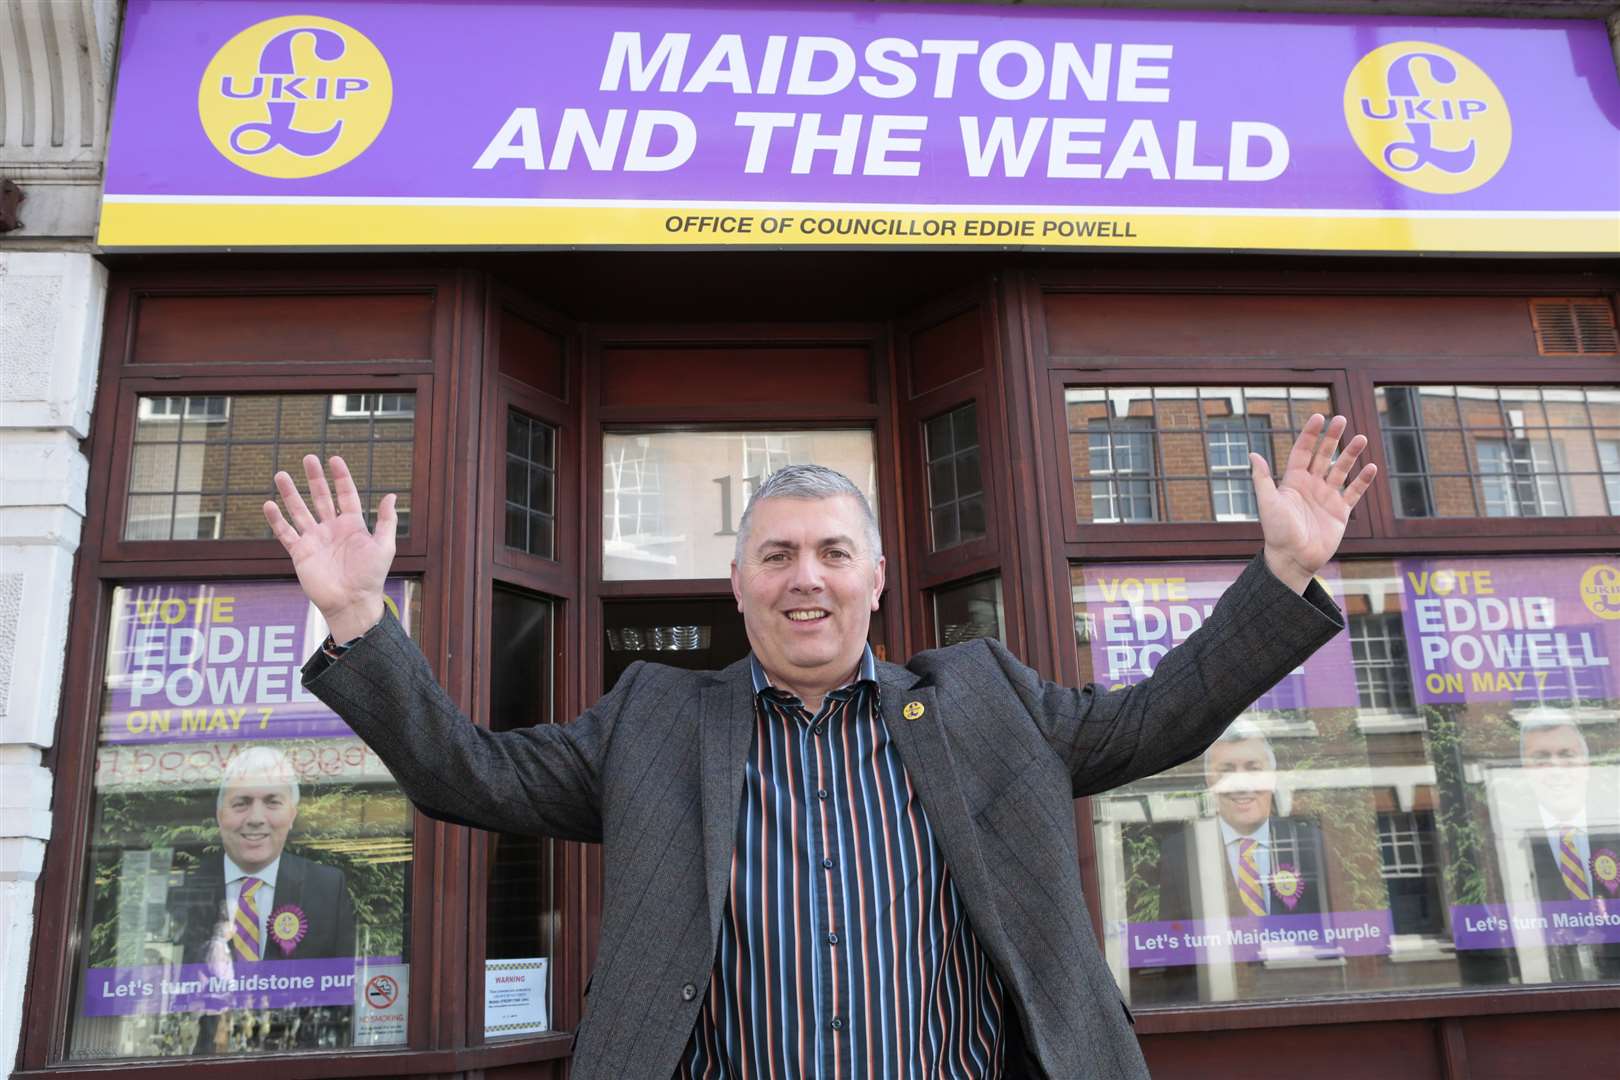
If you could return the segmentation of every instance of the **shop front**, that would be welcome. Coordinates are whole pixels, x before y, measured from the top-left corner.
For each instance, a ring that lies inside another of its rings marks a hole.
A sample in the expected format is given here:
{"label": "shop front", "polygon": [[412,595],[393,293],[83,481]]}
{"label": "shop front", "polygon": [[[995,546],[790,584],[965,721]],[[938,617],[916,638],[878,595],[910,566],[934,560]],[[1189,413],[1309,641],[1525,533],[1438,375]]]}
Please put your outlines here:
{"label": "shop front", "polygon": [[639,660],[715,669],[747,653],[727,573],[743,505],[769,472],[807,460],[839,467],[869,493],[882,523],[889,577],[871,642],[886,659],[993,636],[1052,680],[1128,686],[1193,631],[1260,542],[1248,453],[1277,464],[1312,413],[1346,413],[1381,471],[1321,582],[1346,614],[1347,630],[1255,704],[1203,758],[1075,804],[1081,873],[1099,936],[1156,1076],[1237,1075],[1263,1061],[1335,1076],[1516,1077],[1613,1065],[1620,1004],[1620,191],[1620,74],[1603,21],[907,5],[127,3],[99,239],[110,272],[83,544],[54,762],[52,833],[40,890],[19,1075],[564,1076],[596,961],[603,881],[594,847],[448,826],[415,813],[375,754],[298,684],[298,667],[326,632],[263,523],[271,476],[310,452],[346,458],[368,507],[396,492],[401,535],[387,600],[471,722],[502,731],[569,720]]}

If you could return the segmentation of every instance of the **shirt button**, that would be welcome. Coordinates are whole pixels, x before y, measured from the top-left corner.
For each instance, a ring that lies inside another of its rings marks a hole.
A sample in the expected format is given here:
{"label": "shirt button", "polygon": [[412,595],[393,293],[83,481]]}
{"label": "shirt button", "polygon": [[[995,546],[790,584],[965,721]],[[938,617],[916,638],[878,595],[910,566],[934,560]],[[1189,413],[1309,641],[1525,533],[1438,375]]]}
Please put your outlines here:
{"label": "shirt button", "polygon": [[818,798],[825,801],[829,796],[828,790],[820,789],[816,793]]}
{"label": "shirt button", "polygon": [[813,733],[818,736],[823,735],[826,725],[818,723],[813,727]]}
{"label": "shirt button", "polygon": [[834,865],[834,861],[829,858],[823,858],[822,863],[823,867],[830,870]]}
{"label": "shirt button", "polygon": [[686,983],[681,989],[681,995],[683,1000],[689,1002],[695,999],[697,995],[697,989],[693,983]]}
{"label": "shirt button", "polygon": [[829,933],[827,936],[827,941],[829,945],[837,946],[839,939],[837,933]]}
{"label": "shirt button", "polygon": [[833,1030],[841,1030],[843,1023],[842,1018],[834,1017],[831,1021],[830,1027],[831,1026]]}

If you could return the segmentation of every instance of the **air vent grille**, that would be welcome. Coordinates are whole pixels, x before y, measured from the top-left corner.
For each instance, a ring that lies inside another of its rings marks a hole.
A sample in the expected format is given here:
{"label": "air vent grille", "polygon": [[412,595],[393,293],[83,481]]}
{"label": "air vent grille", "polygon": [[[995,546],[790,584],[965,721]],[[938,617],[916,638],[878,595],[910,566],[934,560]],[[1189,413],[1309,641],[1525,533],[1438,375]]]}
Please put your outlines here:
{"label": "air vent grille", "polygon": [[1613,309],[1607,300],[1580,298],[1546,298],[1531,300],[1530,307],[1540,356],[1615,355],[1620,352],[1620,337],[1617,333]]}

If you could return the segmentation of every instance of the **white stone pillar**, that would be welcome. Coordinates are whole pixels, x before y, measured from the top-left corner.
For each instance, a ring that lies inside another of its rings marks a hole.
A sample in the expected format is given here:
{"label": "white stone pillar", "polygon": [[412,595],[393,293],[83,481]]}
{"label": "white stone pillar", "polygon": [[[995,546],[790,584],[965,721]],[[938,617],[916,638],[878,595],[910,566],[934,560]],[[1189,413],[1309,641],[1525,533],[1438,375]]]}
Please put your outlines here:
{"label": "white stone pillar", "polygon": [[78,446],[88,432],[105,298],[106,270],[87,252],[0,252],[0,1062],[8,1067],[17,1053],[32,939],[35,890],[50,833],[52,778],[40,761],[55,739],[73,590],[73,570],[84,518],[88,465]]}

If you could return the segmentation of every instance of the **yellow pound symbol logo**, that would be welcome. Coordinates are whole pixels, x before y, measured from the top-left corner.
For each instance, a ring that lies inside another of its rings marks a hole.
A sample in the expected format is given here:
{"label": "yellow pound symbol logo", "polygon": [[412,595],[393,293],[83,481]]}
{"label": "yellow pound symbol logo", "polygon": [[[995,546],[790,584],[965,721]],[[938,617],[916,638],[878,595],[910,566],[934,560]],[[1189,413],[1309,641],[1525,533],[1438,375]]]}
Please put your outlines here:
{"label": "yellow pound symbol logo", "polygon": [[353,160],[375,140],[388,118],[392,96],[391,76],[382,54],[365,36],[343,23],[319,16],[288,16],[263,21],[237,34],[217,52],[204,72],[198,92],[198,113],[209,140],[223,156],[249,172],[280,179],[304,178],[329,172]]}
{"label": "yellow pound symbol logo", "polygon": [[1591,566],[1582,576],[1580,587],[1581,597],[1587,609],[1600,619],[1607,620],[1620,619],[1620,570],[1611,565],[1599,563]]}
{"label": "yellow pound symbol logo", "polygon": [[1377,169],[1403,185],[1431,194],[1456,194],[1476,189],[1496,175],[1507,159],[1511,141],[1511,122],[1505,99],[1486,73],[1463,55],[1439,45],[1409,41],[1385,45],[1367,54],[1352,70],[1344,91],[1344,112],[1349,131],[1361,151]]}

